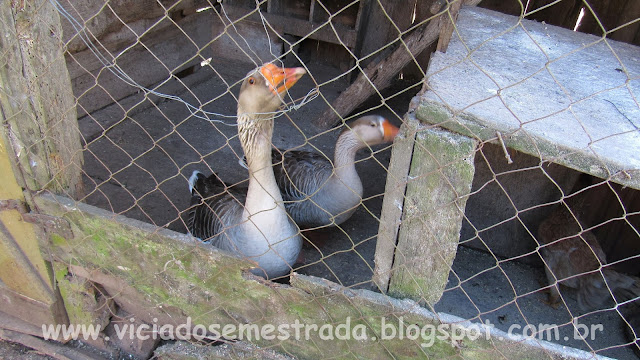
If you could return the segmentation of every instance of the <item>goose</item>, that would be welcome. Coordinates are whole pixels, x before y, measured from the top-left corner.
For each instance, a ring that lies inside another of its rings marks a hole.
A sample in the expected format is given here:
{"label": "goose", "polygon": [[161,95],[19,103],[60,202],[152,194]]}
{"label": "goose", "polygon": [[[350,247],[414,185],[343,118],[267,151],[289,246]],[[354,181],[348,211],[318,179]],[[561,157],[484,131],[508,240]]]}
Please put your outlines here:
{"label": "goose", "polygon": [[355,157],[358,150],[366,147],[393,141],[399,130],[381,115],[367,115],[352,122],[340,133],[335,146],[333,163],[323,155],[314,152],[295,150],[271,152],[276,180],[282,194],[287,211],[300,228],[312,228],[330,225],[337,226],[350,218],[362,200],[363,186],[355,167]]}
{"label": "goose", "polygon": [[242,84],[238,98],[237,121],[239,139],[247,161],[249,172],[249,182],[247,190],[231,189],[213,174],[206,178],[200,171],[194,171],[189,180],[189,187],[191,194],[191,205],[187,222],[188,231],[194,236],[216,247],[233,253],[256,262],[259,267],[252,269],[252,273],[270,279],[283,276],[289,273],[301,250],[302,242],[299,229],[287,214],[282,204],[283,200],[276,182],[271,161],[271,145],[274,123],[274,113],[282,104],[281,95],[297,82],[306,72],[303,68],[279,68],[272,64],[265,64],[256,70],[249,72]]}

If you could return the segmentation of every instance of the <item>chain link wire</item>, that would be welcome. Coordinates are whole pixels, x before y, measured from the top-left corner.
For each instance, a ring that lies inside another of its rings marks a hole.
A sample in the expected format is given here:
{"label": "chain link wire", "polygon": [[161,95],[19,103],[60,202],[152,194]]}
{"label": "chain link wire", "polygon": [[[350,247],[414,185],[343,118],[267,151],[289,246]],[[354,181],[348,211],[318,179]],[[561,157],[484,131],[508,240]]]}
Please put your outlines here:
{"label": "chain link wire", "polygon": [[[636,342],[640,328],[639,271],[640,253],[638,177],[640,66],[640,9],[634,1],[484,1],[476,8],[449,1],[207,1],[199,0],[129,2],[51,0],[61,19],[66,63],[72,83],[79,126],[66,130],[81,138],[84,163],[80,164],[84,194],[75,198],[74,206],[84,203],[107,210],[114,221],[121,215],[165,229],[188,235],[189,180],[194,170],[224,181],[227,193],[247,186],[249,177],[237,129],[238,94],[248,71],[268,62],[281,66],[305,68],[307,74],[283,96],[284,104],[275,114],[273,149],[311,151],[337,165],[333,149],[341,132],[359,129],[352,121],[375,113],[401,129],[394,142],[366,146],[356,154],[355,166],[364,190],[352,216],[338,225],[302,227],[303,246],[293,271],[322,278],[350,289],[386,290],[373,281],[379,227],[399,225],[400,233],[414,218],[428,229],[431,220],[450,215],[458,225],[455,259],[448,259],[446,233],[421,234],[443,252],[427,260],[445,263],[448,276],[441,299],[430,305],[428,296],[415,292],[412,297],[441,317],[445,312],[473,322],[491,323],[499,329],[609,357],[630,359],[639,354]],[[163,271],[154,275],[158,286],[147,299],[159,307],[167,297],[190,297],[189,282],[175,284],[162,274],[169,268],[195,271],[186,264],[193,250],[172,254],[160,252]],[[422,240],[413,238],[394,244],[391,274],[402,265],[411,268],[410,260]],[[391,184],[401,184],[400,197],[394,199],[403,215],[401,224],[383,224]],[[433,133],[451,145],[452,159],[436,151],[426,140]],[[428,27],[455,21],[448,46],[441,43],[449,35],[438,26],[430,48]],[[231,296],[211,306],[234,319],[234,300]],[[117,237],[94,256],[112,256],[124,250]],[[450,171],[462,161],[472,167],[472,182],[465,184],[462,174]],[[446,117],[425,119],[426,103],[446,109]],[[355,299],[350,304],[366,323],[370,311]],[[78,245],[78,258],[69,262],[70,268],[82,264],[82,244],[93,241],[89,236]],[[91,291],[97,299],[114,296],[100,285]],[[404,173],[390,173],[403,156],[409,160]],[[428,274],[407,271],[413,282],[430,281]],[[456,137],[463,136],[474,144],[466,155]],[[435,173],[449,183],[432,187],[427,179]],[[265,304],[255,299],[254,313],[267,315]],[[343,320],[329,315],[323,320],[336,326]],[[430,198],[439,199],[434,207],[420,205]],[[593,50],[604,58],[590,63]],[[575,337],[586,328],[594,336]],[[322,353],[322,343],[306,344]],[[105,305],[105,311],[121,316],[114,308]],[[362,349],[352,348],[349,357],[357,356]],[[221,267],[213,277],[226,278]],[[388,316],[410,316],[401,310]],[[121,271],[138,264],[121,264]],[[433,169],[419,173],[425,163]],[[135,251],[143,251],[147,245],[140,243]],[[407,58],[400,65],[389,60]],[[453,198],[442,195],[453,190]]]}

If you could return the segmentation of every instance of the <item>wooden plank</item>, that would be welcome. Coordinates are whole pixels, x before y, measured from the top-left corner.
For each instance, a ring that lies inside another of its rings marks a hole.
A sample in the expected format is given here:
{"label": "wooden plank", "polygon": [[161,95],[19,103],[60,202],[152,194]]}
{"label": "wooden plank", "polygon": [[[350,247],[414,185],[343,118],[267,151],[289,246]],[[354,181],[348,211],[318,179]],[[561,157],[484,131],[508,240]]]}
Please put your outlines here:
{"label": "wooden plank", "polygon": [[433,305],[440,299],[445,288],[457,249],[467,198],[470,192],[474,174],[474,158],[477,142],[470,138],[430,126],[421,126],[416,136],[403,209],[402,222],[399,232],[389,289],[389,294],[400,297],[409,297],[424,304]]}
{"label": "wooden plank", "polygon": [[[45,326],[63,324],[68,323],[61,299],[57,297],[54,302],[50,300],[44,301],[40,301],[23,295],[5,286],[0,285],[0,298],[2,301],[2,308],[0,311],[0,316],[4,313],[8,314],[19,319],[23,322],[29,324],[22,327],[15,328],[15,330],[24,331],[36,329],[40,329],[40,333],[34,335],[42,336],[41,330],[43,325]],[[66,339],[58,339],[63,342]],[[1,322],[0,327],[4,327]]]}
{"label": "wooden plank", "polygon": [[[332,24],[336,31],[335,33],[331,26],[327,25],[320,27],[322,24],[313,23],[308,21],[270,13],[263,13],[262,16],[275,28],[281,28],[284,34],[289,34],[305,38],[318,40],[336,44],[343,44],[352,49],[356,43],[357,32],[339,23]],[[241,19],[245,19],[260,23],[262,23],[260,16],[255,10],[236,7],[235,6],[225,5],[225,9],[232,20]]]}
{"label": "wooden plank", "polygon": [[[51,3],[43,0],[23,4],[2,0],[0,4],[0,27],[4,36],[0,46],[1,51],[0,86],[4,89],[0,94],[0,118],[4,126],[0,127],[0,199],[22,205],[31,198],[25,199],[21,187],[33,191],[48,188],[74,196],[81,193],[80,168],[82,164],[81,148],[77,132],[69,130],[77,128],[73,96],[61,49],[59,19]],[[50,264],[44,261],[38,243],[39,227],[24,221],[21,213],[24,209],[8,208],[0,210],[0,279],[2,283],[2,295],[5,301],[4,309],[37,326],[44,324],[62,324],[68,321],[58,292],[54,287]]]}
{"label": "wooden plank", "polygon": [[386,182],[376,246],[374,262],[375,262],[373,281],[377,288],[383,293],[387,293],[397,241],[397,236],[401,222],[402,212],[408,177],[414,145],[416,132],[419,122],[410,110],[404,118],[399,134],[394,141],[388,173]]}
{"label": "wooden plank", "polygon": [[[382,90],[388,86],[395,75],[427,47],[438,39],[440,31],[440,17],[432,19],[426,26],[418,27],[405,37],[402,44],[398,44],[391,54],[384,52],[371,62],[349,87],[319,116],[313,121],[314,125],[321,129],[327,129],[341,121],[341,119],[349,114],[372,95]],[[466,5],[475,6],[480,0],[470,0],[465,2]]]}
{"label": "wooden plank", "polygon": [[[0,328],[14,331],[35,336],[42,336],[42,327],[40,327],[15,317],[15,315],[19,315],[13,312],[7,313],[6,311],[0,310]],[[2,291],[0,289],[0,294]]]}
{"label": "wooden plank", "polygon": [[35,230],[33,225],[23,221],[20,213],[15,210],[0,211],[0,280],[8,287],[37,301],[50,302],[55,298],[49,272],[39,250]]}
{"label": "wooden plank", "polygon": [[[356,354],[363,358],[390,359],[402,355],[408,358],[425,357],[437,359],[458,357],[473,358],[480,349],[488,356],[515,358],[525,356],[555,359],[567,358],[561,347],[540,341],[525,342],[488,327],[478,329],[484,335],[463,347],[452,347],[449,339],[437,338],[431,346],[420,346],[421,341],[402,337],[380,337],[380,322],[399,328],[401,322],[423,327],[442,323],[455,324],[459,331],[467,331],[462,319],[444,314],[433,314],[409,300],[398,300],[366,290],[348,289],[327,280],[294,274],[288,286],[265,281],[249,274],[250,263],[221,251],[205,248],[190,237],[121,216],[58,196],[44,194],[36,197],[37,204],[48,213],[64,217],[73,225],[74,239],[65,239],[53,234],[49,240],[53,257],[64,263],[74,261],[71,271],[103,285],[119,306],[125,306],[144,321],[161,327],[166,323],[187,327],[189,318],[192,328],[199,324],[205,325],[262,326],[291,326],[296,323],[336,326],[349,322],[348,329],[357,327],[365,331],[366,339],[354,336],[326,338],[321,331],[312,331],[296,337],[292,327],[288,337],[250,337],[250,343],[301,358],[340,358],[348,354]],[[578,350],[573,356],[587,356]]]}
{"label": "wooden plank", "polygon": [[[414,8],[414,2],[407,3],[407,0],[383,0],[367,2],[365,10],[366,12],[364,21],[361,25],[360,48],[358,55],[362,58],[368,57],[399,37],[405,31],[413,25],[411,21]],[[366,66],[375,56],[363,60],[362,66]]]}
{"label": "wooden plank", "polygon": [[314,20],[316,4],[316,0],[311,0],[311,3],[309,7],[309,14],[308,18],[309,22],[313,22]]}
{"label": "wooden plank", "polygon": [[405,38],[404,45],[399,45],[388,57],[382,58],[378,57],[375,61],[371,62],[349,87],[335,100],[332,105],[312,122],[320,129],[327,129],[339,122],[342,118],[350,113],[377,91],[384,89],[389,85],[392,78],[421,51],[436,40],[439,33],[439,20],[433,19],[429,24],[414,31]]}
{"label": "wooden plank", "polygon": [[81,168],[83,162],[80,142],[77,127],[74,98],[63,54],[61,40],[62,32],[58,15],[50,2],[42,0],[23,4],[23,7],[17,7],[19,3],[3,0],[0,12],[0,30],[5,36],[0,45],[0,61],[3,65],[0,71],[0,83],[3,89],[0,98],[1,115],[6,139],[18,160],[20,171],[16,171],[19,185],[33,191],[37,191],[46,187],[73,196],[82,193]]}
{"label": "wooden plank", "polygon": [[453,33],[455,29],[455,25],[458,14],[462,3],[460,0],[449,5],[442,21],[441,26],[440,33],[436,50],[442,52],[446,52],[449,43],[451,39]]}
{"label": "wooden plank", "polygon": [[64,346],[51,342],[49,342],[37,337],[7,329],[0,328],[0,339],[11,342],[18,343],[30,348],[34,349],[38,352],[59,360],[96,360],[105,359],[94,353],[88,354],[80,350]]}

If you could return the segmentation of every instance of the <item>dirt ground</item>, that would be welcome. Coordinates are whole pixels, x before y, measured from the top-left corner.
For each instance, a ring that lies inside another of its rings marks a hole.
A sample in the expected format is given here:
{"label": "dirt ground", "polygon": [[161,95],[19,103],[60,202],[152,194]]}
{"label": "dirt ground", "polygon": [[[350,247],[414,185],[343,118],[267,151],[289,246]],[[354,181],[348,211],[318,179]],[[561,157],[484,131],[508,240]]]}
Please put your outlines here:
{"label": "dirt ground", "polygon": [[[187,180],[194,169],[207,174],[215,172],[227,183],[245,182],[248,172],[238,164],[237,157],[242,155],[235,127],[194,117],[182,102],[138,94],[79,119],[79,126],[86,143],[84,177],[87,195],[84,202],[179,232],[187,232],[182,214],[188,207],[190,197]],[[488,254],[460,247],[445,294],[434,310],[478,321],[488,321],[505,331],[512,325],[564,323],[558,343],[587,350],[604,348],[626,342],[621,333],[622,322],[614,311],[596,313],[579,319],[586,324],[603,324],[605,331],[587,342],[574,340],[569,314],[565,308],[554,309],[544,303],[547,294],[538,291],[545,277],[542,268],[510,260],[497,266],[495,258]],[[360,151],[358,167],[365,188],[363,205],[341,228],[328,229],[314,245],[303,248],[305,264],[297,272],[326,278],[345,286],[370,288],[376,239],[390,153],[390,146],[379,146],[374,152]],[[235,115],[236,100],[227,90],[229,84],[234,84],[253,68],[252,64],[213,64],[223,79],[208,67],[204,67],[185,77],[165,84],[158,91],[180,97],[187,102],[211,112],[229,116]],[[276,120],[273,144],[280,148],[316,148],[331,157],[339,129],[320,132],[310,122],[325,109],[325,100],[320,97]],[[336,69],[311,64],[311,76],[305,76],[292,90],[293,99],[302,98],[316,83],[321,84],[341,74]],[[410,91],[388,100],[387,105],[367,112],[381,114],[399,126],[412,96],[420,89],[416,87]],[[347,85],[345,78],[321,86],[322,96],[328,101],[334,100]],[[598,354],[624,359],[636,359],[631,349],[615,348]],[[394,94],[408,83],[400,83],[382,95]],[[570,310],[577,309],[574,295],[568,292]],[[236,122],[232,117],[210,116],[230,124]],[[380,106],[378,101],[363,105],[364,109]],[[239,86],[231,87],[232,94],[237,94]]]}

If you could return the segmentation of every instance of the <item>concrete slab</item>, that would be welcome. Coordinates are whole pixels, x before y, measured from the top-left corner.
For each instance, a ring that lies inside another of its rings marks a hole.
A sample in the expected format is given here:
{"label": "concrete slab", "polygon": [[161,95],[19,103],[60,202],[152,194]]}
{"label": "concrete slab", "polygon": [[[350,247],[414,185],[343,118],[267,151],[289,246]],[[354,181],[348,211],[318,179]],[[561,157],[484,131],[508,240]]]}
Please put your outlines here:
{"label": "concrete slab", "polygon": [[441,126],[484,141],[496,141],[496,130],[501,133],[508,147],[587,173],[640,189],[640,104],[640,48],[591,35],[576,32],[479,8],[463,8],[459,14],[457,26],[447,52],[434,54],[428,71],[425,88],[417,114],[420,120]]}

